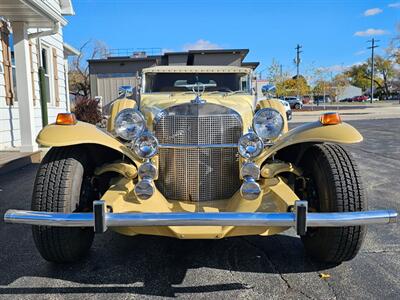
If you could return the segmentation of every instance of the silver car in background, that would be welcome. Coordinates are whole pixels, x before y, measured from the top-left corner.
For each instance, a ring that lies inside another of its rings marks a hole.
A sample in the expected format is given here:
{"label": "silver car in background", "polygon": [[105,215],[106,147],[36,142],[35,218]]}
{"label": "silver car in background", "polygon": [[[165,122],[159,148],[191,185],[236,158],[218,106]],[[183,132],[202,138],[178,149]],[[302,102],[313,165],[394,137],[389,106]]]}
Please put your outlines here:
{"label": "silver car in background", "polygon": [[291,108],[300,109],[302,109],[303,105],[303,104],[302,100],[298,97],[294,96],[281,96],[280,99],[288,102]]}

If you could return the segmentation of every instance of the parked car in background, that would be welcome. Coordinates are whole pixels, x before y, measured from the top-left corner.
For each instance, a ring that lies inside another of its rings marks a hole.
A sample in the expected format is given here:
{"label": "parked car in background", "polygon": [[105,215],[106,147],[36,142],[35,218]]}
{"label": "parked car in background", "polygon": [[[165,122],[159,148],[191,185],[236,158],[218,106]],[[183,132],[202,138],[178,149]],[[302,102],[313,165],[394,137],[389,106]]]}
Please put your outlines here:
{"label": "parked car in background", "polygon": [[300,97],[292,96],[281,96],[280,99],[288,102],[291,108],[300,109],[303,107],[303,103],[301,99],[298,98]]}
{"label": "parked car in background", "polygon": [[314,98],[314,104],[324,103],[331,102],[332,102],[332,100],[330,96],[328,95],[322,96],[324,95],[314,95],[313,100]]}
{"label": "parked car in background", "polygon": [[309,104],[311,101],[311,97],[309,96],[303,96],[302,100],[303,104]]}
{"label": "parked car in background", "polygon": [[290,105],[287,101],[283,100],[280,100],[280,102],[284,105],[286,112],[287,120],[291,120],[292,118],[292,111]]}
{"label": "parked car in background", "polygon": [[360,95],[362,96],[357,96],[353,97],[351,102],[363,102],[368,100],[368,97],[364,95]]}
{"label": "parked car in background", "polygon": [[400,100],[400,93],[396,94],[393,94],[389,96],[386,100]]}

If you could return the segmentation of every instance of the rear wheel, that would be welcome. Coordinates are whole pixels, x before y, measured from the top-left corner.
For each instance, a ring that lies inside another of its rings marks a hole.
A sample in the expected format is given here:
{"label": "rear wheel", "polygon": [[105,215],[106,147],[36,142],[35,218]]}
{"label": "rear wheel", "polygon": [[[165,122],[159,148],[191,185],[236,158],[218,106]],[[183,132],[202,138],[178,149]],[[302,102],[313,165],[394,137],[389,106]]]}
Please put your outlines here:
{"label": "rear wheel", "polygon": [[[59,212],[68,213],[82,211],[90,211],[93,199],[93,192],[91,185],[89,174],[89,162],[86,154],[81,147],[60,147],[58,148],[53,148],[48,152],[40,166],[36,177],[32,200],[32,210],[36,211]],[[32,226],[33,235],[36,246],[43,258],[49,261],[61,263],[64,262],[72,262],[78,260],[87,254],[91,246],[94,235],[93,228],[63,227],[37,226]]]}
{"label": "rear wheel", "polygon": [[296,103],[294,107],[296,109],[301,109],[301,105],[298,103]]}
{"label": "rear wheel", "polygon": [[[361,182],[359,172],[349,153],[339,145],[331,144],[318,144],[311,147],[305,154],[301,162],[301,166],[305,174],[304,175],[306,179],[305,189],[299,192],[300,196],[309,201],[309,207],[311,212],[349,212],[365,210],[367,205],[363,188]],[[362,244],[366,231],[365,226],[351,226],[347,227],[334,227],[308,228],[306,235],[301,237],[307,253],[319,261],[330,263],[340,263],[344,261],[352,259],[358,252]]]}

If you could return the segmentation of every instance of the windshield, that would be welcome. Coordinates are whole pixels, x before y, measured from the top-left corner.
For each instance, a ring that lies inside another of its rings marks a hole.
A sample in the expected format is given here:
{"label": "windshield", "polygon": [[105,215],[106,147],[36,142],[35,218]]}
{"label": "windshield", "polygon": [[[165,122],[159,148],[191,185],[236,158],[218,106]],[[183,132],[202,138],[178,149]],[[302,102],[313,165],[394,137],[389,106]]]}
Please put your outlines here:
{"label": "windshield", "polygon": [[248,92],[248,74],[228,73],[151,73],[147,73],[145,80],[145,93],[162,92],[181,92],[192,91],[193,88],[199,86],[206,92],[214,91],[225,92],[235,92],[239,91]]}

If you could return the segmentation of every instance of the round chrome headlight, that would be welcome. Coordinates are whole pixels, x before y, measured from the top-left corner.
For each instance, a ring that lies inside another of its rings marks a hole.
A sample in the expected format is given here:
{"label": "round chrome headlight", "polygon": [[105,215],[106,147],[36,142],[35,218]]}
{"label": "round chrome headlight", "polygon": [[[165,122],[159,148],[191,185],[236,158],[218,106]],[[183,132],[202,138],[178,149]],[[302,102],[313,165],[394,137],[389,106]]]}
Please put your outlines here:
{"label": "round chrome headlight", "polygon": [[245,158],[254,158],[261,154],[263,147],[264,147],[263,142],[259,136],[253,132],[249,132],[241,137],[239,140],[238,145],[238,151],[241,156]]}
{"label": "round chrome headlight", "polygon": [[119,112],[115,119],[115,131],[118,136],[123,139],[128,140],[132,140],[139,136],[143,132],[145,128],[145,121],[143,116],[137,109],[128,108]]}
{"label": "round chrome headlight", "polygon": [[134,151],[139,157],[144,158],[150,158],[154,156],[157,152],[158,150],[158,140],[151,134],[147,132],[137,138],[136,139],[133,144],[133,149]]}
{"label": "round chrome headlight", "polygon": [[284,120],[281,114],[277,110],[270,108],[265,108],[258,111],[253,118],[253,128],[256,133],[264,142],[275,138],[279,136],[283,130],[284,124]]}

